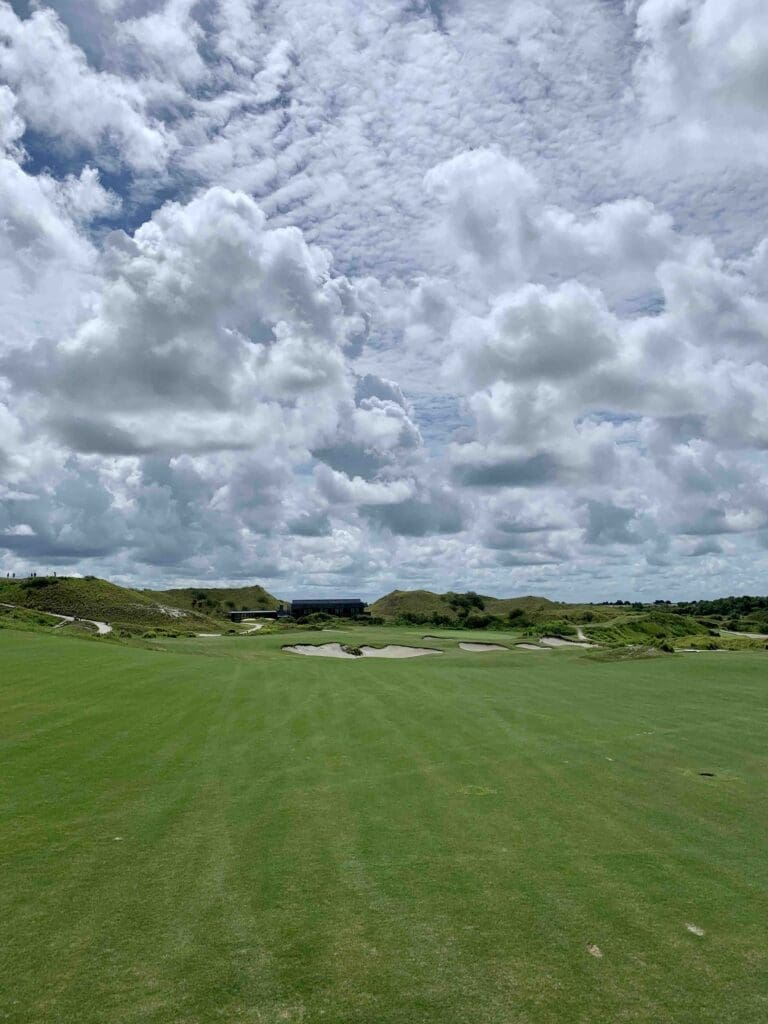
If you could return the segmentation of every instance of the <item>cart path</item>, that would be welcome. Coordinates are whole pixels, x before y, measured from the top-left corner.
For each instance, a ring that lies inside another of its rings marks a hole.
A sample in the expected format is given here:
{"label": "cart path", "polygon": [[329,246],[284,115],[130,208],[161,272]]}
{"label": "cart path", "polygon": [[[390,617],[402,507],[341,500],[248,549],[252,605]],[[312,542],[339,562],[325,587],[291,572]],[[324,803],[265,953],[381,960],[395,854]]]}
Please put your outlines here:
{"label": "cart path", "polygon": [[104,622],[59,614],[46,611],[39,609],[26,608],[22,606],[4,603],[0,603],[0,607],[33,611],[37,611],[41,613],[61,620],[53,629],[57,629],[71,622],[80,621],[90,624],[96,627],[98,635],[107,635],[113,631],[113,627]]}

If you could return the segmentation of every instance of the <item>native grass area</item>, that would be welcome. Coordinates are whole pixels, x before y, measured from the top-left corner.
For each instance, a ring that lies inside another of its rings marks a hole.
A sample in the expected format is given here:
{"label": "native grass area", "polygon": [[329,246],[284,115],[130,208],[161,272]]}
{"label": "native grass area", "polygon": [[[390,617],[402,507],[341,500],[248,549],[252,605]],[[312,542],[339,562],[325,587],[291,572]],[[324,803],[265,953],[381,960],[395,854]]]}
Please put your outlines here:
{"label": "native grass area", "polygon": [[[464,651],[458,645],[468,634],[387,627],[127,641],[16,629],[0,629],[0,719],[2,730],[0,1020],[13,1024],[207,1024],[213,1022],[564,1024],[611,1021],[669,1024],[756,1024],[768,1019],[768,860],[765,856],[768,780],[765,650],[720,651],[655,656],[580,649]],[[306,658],[284,653],[286,643],[433,647],[442,655],[404,660]],[[521,636],[496,631],[470,639],[512,648]]]}

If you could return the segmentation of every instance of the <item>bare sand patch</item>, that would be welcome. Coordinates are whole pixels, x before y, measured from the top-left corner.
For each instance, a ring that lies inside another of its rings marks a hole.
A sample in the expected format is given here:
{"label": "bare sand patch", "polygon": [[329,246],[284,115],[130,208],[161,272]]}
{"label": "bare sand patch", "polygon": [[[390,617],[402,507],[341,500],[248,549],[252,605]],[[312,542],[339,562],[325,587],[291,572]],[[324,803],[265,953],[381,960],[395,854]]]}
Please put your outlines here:
{"label": "bare sand patch", "polygon": [[545,651],[549,650],[549,648],[534,644],[525,643],[515,644],[516,649],[521,649],[531,651]]}
{"label": "bare sand patch", "polygon": [[541,644],[547,647],[555,648],[566,647],[588,648],[598,646],[588,642],[567,640],[560,637],[542,637]]}
{"label": "bare sand patch", "polygon": [[603,954],[600,948],[595,944],[587,944],[587,950],[593,957],[598,958],[603,958]]}
{"label": "bare sand patch", "polygon": [[354,659],[356,655],[349,653],[342,648],[341,644],[337,643],[328,643],[321,645],[316,645],[302,644],[283,647],[283,651],[291,653],[309,656],[328,657],[350,659]]}
{"label": "bare sand patch", "polygon": [[364,657],[390,658],[409,658],[421,656],[442,654],[442,652],[434,649],[409,647],[405,646],[390,645],[383,648],[362,647],[361,650]]}
{"label": "bare sand patch", "polygon": [[465,651],[477,653],[499,651],[506,651],[509,649],[502,645],[487,643],[465,642],[459,642],[459,648]]}
{"label": "bare sand patch", "polygon": [[354,654],[347,651],[340,643],[328,643],[321,645],[311,645],[307,644],[287,646],[283,648],[285,652],[303,655],[352,659],[361,657],[399,659],[442,654],[442,652],[434,649],[420,648],[391,645],[382,648],[366,647],[359,648],[361,654]]}
{"label": "bare sand patch", "polygon": [[223,635],[220,633],[197,633],[195,637],[202,638],[217,638]]}
{"label": "bare sand patch", "polygon": [[689,932],[700,937],[705,935],[704,929],[703,929],[696,925],[691,923],[686,923],[686,927]]}

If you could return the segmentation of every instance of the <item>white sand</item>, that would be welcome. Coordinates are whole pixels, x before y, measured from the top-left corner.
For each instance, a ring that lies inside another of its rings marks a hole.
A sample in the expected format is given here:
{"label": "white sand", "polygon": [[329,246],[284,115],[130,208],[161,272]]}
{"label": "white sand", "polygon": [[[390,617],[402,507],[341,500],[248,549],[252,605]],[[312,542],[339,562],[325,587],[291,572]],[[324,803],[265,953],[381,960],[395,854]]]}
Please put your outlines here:
{"label": "white sand", "polygon": [[221,637],[222,634],[218,633],[199,633],[195,635],[200,638],[214,638]]}
{"label": "white sand", "polygon": [[390,645],[383,648],[362,647],[363,657],[388,658],[409,658],[430,655],[438,655],[443,653],[437,650],[424,648],[418,648],[403,646]]}
{"label": "white sand", "polygon": [[597,645],[592,644],[588,642],[566,640],[558,637],[545,637],[541,639],[541,644],[547,647],[555,648],[566,647],[589,648]]}
{"label": "white sand", "polygon": [[544,651],[548,650],[548,648],[533,644],[524,643],[520,643],[515,645],[517,649],[522,649],[532,651]]}
{"label": "white sand", "polygon": [[459,647],[464,651],[480,653],[483,652],[504,651],[509,650],[504,645],[468,642],[460,642]]}
{"label": "white sand", "polygon": [[285,652],[309,656],[330,657],[352,659],[357,657],[344,651],[341,645],[337,643],[330,643],[322,645],[297,645],[282,647]]}
{"label": "white sand", "polygon": [[[383,648],[361,647],[362,657],[383,658],[409,658],[427,655],[441,654],[442,652],[430,649],[398,646],[391,645]],[[321,645],[297,645],[284,647],[283,650],[292,653],[310,656],[315,656],[351,659],[358,657],[345,651],[340,643],[328,643]]]}

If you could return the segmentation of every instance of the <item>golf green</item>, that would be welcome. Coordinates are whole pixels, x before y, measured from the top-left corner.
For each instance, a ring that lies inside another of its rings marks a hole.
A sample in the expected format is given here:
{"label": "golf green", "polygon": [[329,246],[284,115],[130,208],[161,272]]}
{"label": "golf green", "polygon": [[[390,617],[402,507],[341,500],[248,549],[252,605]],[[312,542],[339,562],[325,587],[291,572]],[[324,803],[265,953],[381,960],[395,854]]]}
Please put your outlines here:
{"label": "golf green", "polygon": [[[284,1021],[337,1024],[760,1024],[768,1019],[768,788],[768,654],[721,652],[610,662],[582,650],[465,652],[452,640],[422,641],[423,630],[355,631],[160,641],[151,648],[4,630],[0,635],[0,922],[0,1020],[5,1024],[267,1024]],[[282,644],[325,642],[434,645],[442,655],[405,660],[307,658],[284,653]]]}

